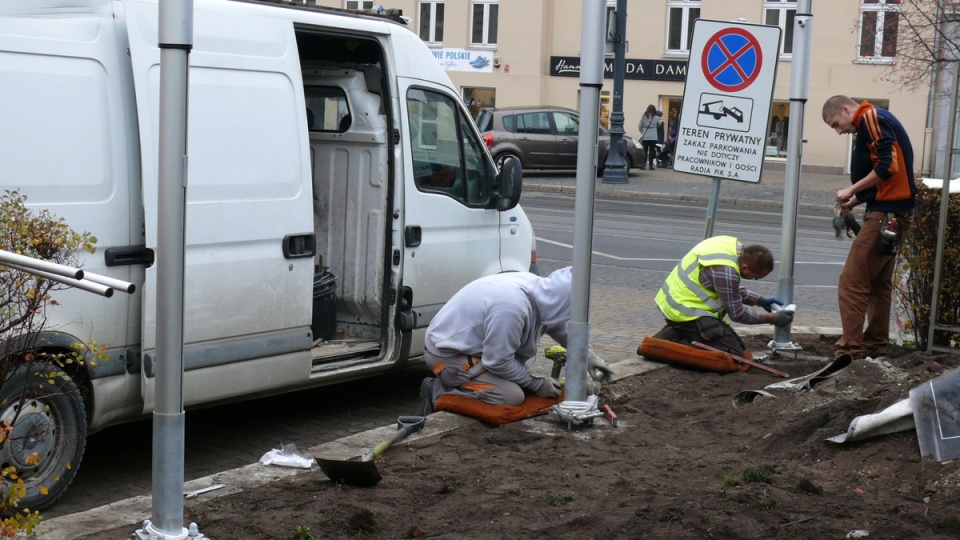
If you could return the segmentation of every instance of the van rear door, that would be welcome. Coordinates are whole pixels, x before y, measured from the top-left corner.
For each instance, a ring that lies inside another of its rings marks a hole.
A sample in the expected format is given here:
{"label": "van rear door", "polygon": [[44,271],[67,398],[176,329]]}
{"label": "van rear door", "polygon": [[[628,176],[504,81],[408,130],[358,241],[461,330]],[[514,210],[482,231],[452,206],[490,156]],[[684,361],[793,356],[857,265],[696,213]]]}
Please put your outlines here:
{"label": "van rear door", "polygon": [[416,314],[416,328],[424,328],[445,302],[465,284],[479,277],[500,272],[499,212],[488,208],[492,199],[490,175],[493,164],[487,157],[472,120],[459,100],[444,87],[420,80],[400,78],[401,116],[406,141],[403,145],[405,174],[404,190],[406,210],[404,224],[403,284],[412,290],[412,306]]}
{"label": "van rear door", "polygon": [[[184,404],[189,405],[285,387],[309,377],[311,337],[309,331],[312,298],[313,252],[308,246],[313,233],[312,202],[305,105],[295,36],[292,22],[256,16],[258,8],[238,3],[198,2],[194,14],[194,48],[190,55],[184,314]],[[141,143],[146,245],[154,250],[157,245],[157,198],[160,53],[157,47],[157,4],[126,0],[124,4],[135,84]],[[144,295],[143,370],[145,413],[153,409],[156,333],[156,266],[147,270]]]}

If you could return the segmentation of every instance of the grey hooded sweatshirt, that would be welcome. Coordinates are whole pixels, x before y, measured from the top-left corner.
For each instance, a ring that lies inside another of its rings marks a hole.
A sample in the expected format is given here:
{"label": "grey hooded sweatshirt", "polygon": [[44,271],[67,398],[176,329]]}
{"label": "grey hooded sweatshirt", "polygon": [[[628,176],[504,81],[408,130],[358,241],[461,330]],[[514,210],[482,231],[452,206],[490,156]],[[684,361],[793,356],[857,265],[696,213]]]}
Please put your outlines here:
{"label": "grey hooded sweatshirt", "polygon": [[465,286],[450,299],[429,325],[425,339],[426,348],[439,357],[454,357],[460,355],[479,357],[484,368],[490,373],[534,391],[538,390],[543,381],[531,375],[525,363],[536,356],[540,336],[547,333],[562,346],[567,346],[567,324],[569,319],[572,290],[572,267],[564,267],[543,278],[527,272],[503,273],[478,279]]}

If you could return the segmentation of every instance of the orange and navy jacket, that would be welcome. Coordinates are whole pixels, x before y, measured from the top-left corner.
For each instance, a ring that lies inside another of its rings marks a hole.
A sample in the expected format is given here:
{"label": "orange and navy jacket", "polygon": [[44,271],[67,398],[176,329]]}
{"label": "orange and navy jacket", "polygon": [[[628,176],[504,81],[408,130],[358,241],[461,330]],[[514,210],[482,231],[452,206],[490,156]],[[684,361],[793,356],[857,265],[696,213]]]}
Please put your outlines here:
{"label": "orange and navy jacket", "polygon": [[913,169],[913,150],[908,136],[902,125],[889,111],[874,106],[865,101],[860,104],[851,121],[857,126],[857,134],[851,158],[851,182],[855,183],[866,176],[872,169],[883,180],[880,184],[856,193],[857,199],[866,203],[866,211],[896,212],[912,210],[915,206],[916,187]]}

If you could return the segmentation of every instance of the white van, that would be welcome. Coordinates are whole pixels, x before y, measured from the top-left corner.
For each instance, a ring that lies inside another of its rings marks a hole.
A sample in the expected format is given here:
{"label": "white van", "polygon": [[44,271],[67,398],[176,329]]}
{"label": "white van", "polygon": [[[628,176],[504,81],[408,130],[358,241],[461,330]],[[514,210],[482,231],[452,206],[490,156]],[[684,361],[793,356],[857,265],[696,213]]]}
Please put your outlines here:
{"label": "white van", "polygon": [[[530,269],[533,231],[521,207],[519,164],[498,172],[453,84],[417,35],[401,24],[379,18],[299,6],[223,0],[196,0],[190,75],[186,232],[183,397],[186,407],[251,398],[353,379],[404,367],[422,355],[424,331],[433,316],[461,286],[486,274]],[[28,449],[8,442],[0,446],[0,463],[17,466],[29,489],[22,506],[41,510],[61,496],[77,471],[88,433],[151,413],[155,401],[156,293],[157,198],[159,59],[156,0],[21,0],[0,3],[0,189],[20,189],[31,206],[48,209],[75,229],[96,235],[98,252],[83,259],[84,269],[138,284],[136,293],[105,298],[74,290],[58,293],[59,306],[50,309],[45,348],[68,352],[74,343],[107,343],[109,359],[81,367],[70,374],[79,391],[39,397],[30,412],[41,420]],[[25,459],[32,450],[40,454],[39,466]],[[15,411],[0,408],[0,419],[13,418]],[[15,394],[8,384],[0,403]]]}

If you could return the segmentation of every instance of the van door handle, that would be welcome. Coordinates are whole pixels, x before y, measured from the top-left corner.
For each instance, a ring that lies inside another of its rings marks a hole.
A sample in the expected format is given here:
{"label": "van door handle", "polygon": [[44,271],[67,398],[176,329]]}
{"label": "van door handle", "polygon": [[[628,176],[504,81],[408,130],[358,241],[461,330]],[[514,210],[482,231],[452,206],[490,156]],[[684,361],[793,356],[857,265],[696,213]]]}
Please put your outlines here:
{"label": "van door handle", "polygon": [[404,243],[405,247],[415,247],[420,245],[422,241],[422,228],[419,226],[406,226],[404,232]]}
{"label": "van door handle", "polygon": [[316,251],[316,236],[312,233],[307,234],[287,235],[282,239],[282,252],[285,258],[290,259],[296,258],[311,257],[315,255]]}
{"label": "van door handle", "polygon": [[138,246],[127,246],[107,248],[104,252],[105,266],[110,267],[132,265],[144,265],[148,267],[154,263],[154,251],[143,245]]}

